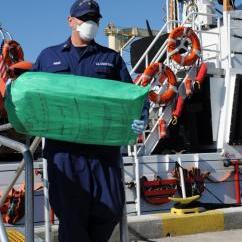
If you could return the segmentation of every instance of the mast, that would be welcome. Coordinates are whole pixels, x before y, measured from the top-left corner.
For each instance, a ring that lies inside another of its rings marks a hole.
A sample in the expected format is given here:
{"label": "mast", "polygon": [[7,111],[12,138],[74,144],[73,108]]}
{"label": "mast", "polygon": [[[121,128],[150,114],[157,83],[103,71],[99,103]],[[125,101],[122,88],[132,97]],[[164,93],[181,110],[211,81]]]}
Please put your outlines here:
{"label": "mast", "polygon": [[[176,0],[168,0],[167,3],[167,20],[170,21],[174,20],[178,20],[178,1]],[[177,26],[177,23],[172,22],[174,23],[169,24],[168,29],[169,32]]]}

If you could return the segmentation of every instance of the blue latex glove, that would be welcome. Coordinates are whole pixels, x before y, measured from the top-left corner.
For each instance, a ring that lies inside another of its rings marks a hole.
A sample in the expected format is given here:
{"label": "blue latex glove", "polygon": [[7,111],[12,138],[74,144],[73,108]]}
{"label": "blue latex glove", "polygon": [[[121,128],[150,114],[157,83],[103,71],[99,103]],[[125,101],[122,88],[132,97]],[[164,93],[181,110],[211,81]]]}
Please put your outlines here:
{"label": "blue latex glove", "polygon": [[142,120],[134,120],[131,126],[132,129],[135,134],[139,134],[138,135],[143,133],[145,129],[145,122]]}

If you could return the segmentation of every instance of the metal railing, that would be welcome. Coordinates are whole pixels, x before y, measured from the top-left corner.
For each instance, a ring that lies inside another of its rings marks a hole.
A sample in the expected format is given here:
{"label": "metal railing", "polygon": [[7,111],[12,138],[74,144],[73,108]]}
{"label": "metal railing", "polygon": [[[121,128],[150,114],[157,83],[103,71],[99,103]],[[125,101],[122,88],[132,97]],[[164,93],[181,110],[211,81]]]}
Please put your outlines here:
{"label": "metal railing", "polygon": [[[221,52],[221,44],[220,25],[220,17],[214,14],[208,14],[196,12],[192,12],[187,16],[185,20],[181,22],[182,21],[171,20],[166,22],[158,33],[154,39],[143,54],[139,60],[130,72],[131,76],[137,69],[141,63],[148,55],[150,51],[154,46],[159,38],[164,32],[165,29],[172,23],[177,23],[182,25],[182,26],[187,23],[185,22],[191,17],[193,18],[193,22],[192,27],[194,31],[200,34],[203,33],[214,35],[217,35],[219,40],[218,42],[218,46],[217,50],[210,49],[206,49],[206,51],[214,52],[219,53]],[[198,15],[207,16],[211,16],[217,18],[217,25],[218,31],[216,32],[212,32],[199,29],[199,26],[195,25],[194,20],[196,15],[197,17]],[[151,63],[153,63],[163,57],[166,51],[167,40],[166,40],[158,51],[157,53],[152,60]],[[221,56],[219,56],[219,60],[221,63]],[[167,55],[168,59],[172,56],[168,55]],[[201,34],[200,36],[199,35],[201,41]]]}
{"label": "metal railing", "polygon": [[[150,51],[157,42],[157,41],[164,32],[166,28],[167,28],[172,24],[176,23],[184,25],[188,19],[192,17],[192,28],[199,36],[200,42],[202,39],[202,33],[214,35],[218,36],[218,42],[216,50],[209,48],[202,48],[202,51],[207,51],[216,53],[216,63],[217,67],[221,67],[221,45],[220,22],[220,17],[214,14],[206,14],[197,12],[193,12],[188,15],[184,21],[179,21],[171,20],[166,22],[155,37],[136,64],[130,72],[130,75],[134,74],[137,69],[142,62],[146,59],[146,66],[148,66],[148,55]],[[131,148],[132,147],[128,147],[128,153],[133,156],[134,160],[135,169],[136,191],[136,209],[137,215],[141,215],[141,211],[140,190],[140,183],[139,176],[140,178],[139,163],[137,146],[135,145],[132,153]],[[195,25],[195,16],[199,16],[197,15],[210,16],[217,18],[217,32],[202,30],[200,26]],[[167,43],[167,39],[162,45],[153,58],[151,64],[159,60],[163,57],[167,50],[166,51]],[[166,63],[169,65],[171,55],[167,53]],[[155,130],[159,122],[161,117],[160,117],[155,124],[151,132]],[[140,77],[136,84],[140,82],[142,77]]]}
{"label": "metal railing", "polygon": [[[21,153],[23,155],[23,159],[25,162],[25,190],[26,188],[25,197],[25,232],[26,242],[33,242],[34,240],[34,215],[33,210],[34,206],[33,199],[33,160],[32,155],[28,146],[19,142],[12,140],[1,135],[0,136],[0,144],[7,147],[17,151]],[[5,230],[2,218],[0,218],[0,228],[1,228],[0,232],[0,237],[1,241],[6,242],[8,241],[7,234]]]}
{"label": "metal railing", "polygon": [[11,35],[7,30],[3,28],[1,22],[0,25],[0,32],[1,38],[5,40],[6,39],[12,40],[12,36]]}
{"label": "metal railing", "polygon": [[[2,145],[17,151],[23,155],[23,159],[20,163],[14,175],[10,180],[10,183],[5,189],[0,200],[0,207],[3,205],[10,191],[25,168],[25,234],[26,242],[34,242],[34,212],[33,189],[33,160],[32,155],[35,151],[41,142],[41,138],[37,137],[34,139],[30,147],[26,145],[11,139],[5,137],[0,134],[0,145]],[[0,215],[0,242],[8,242],[8,238],[3,222],[1,214]],[[11,124],[5,124],[0,126],[0,131],[7,130],[12,128]]]}

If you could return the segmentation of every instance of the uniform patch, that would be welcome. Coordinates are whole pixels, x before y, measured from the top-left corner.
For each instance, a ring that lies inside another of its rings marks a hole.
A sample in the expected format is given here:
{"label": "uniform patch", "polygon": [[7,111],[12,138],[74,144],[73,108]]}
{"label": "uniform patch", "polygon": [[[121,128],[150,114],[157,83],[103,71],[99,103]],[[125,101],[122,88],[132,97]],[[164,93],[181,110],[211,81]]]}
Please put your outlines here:
{"label": "uniform patch", "polygon": [[97,61],[96,66],[106,66],[113,67],[115,66],[111,63],[103,62],[98,62]]}
{"label": "uniform patch", "polygon": [[54,64],[52,65],[60,65],[61,63],[61,61],[57,61],[52,63]]}

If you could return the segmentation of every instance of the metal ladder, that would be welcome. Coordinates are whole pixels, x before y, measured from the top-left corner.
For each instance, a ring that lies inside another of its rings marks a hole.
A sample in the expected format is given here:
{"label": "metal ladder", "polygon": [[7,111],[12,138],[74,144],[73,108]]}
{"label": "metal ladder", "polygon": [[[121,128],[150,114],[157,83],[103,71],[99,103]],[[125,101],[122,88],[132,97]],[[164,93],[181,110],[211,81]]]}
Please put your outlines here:
{"label": "metal ladder", "polygon": [[[128,155],[133,157],[133,160],[135,168],[136,197],[136,209],[137,215],[141,215],[140,187],[140,183],[139,176],[140,178],[139,163],[139,156],[144,155],[150,155],[155,148],[158,143],[160,139],[158,126],[161,119],[165,120],[167,124],[170,124],[172,117],[172,109],[173,103],[164,108],[161,114],[154,124],[151,130],[148,130],[148,135],[144,140],[143,144],[138,144],[133,147],[133,152],[130,146],[128,148]],[[184,25],[187,19],[192,18],[193,20],[192,27],[201,39],[201,33],[207,31],[202,31],[200,26],[196,26],[194,22],[195,16],[200,15],[198,14],[205,15],[198,12],[194,12],[189,14],[183,22],[179,21],[172,20],[168,20],[160,30],[150,45],[143,54],[140,59],[133,68],[130,72],[131,77],[135,72],[138,67],[145,59],[147,65],[153,63],[160,59],[166,53],[166,49],[167,41],[164,42],[151,62],[152,63],[148,63],[148,54],[157,41],[167,28],[173,24],[179,24]],[[216,59],[217,63],[216,65],[219,69],[221,66],[221,55],[219,54],[221,50],[220,20],[220,18],[213,14],[206,14],[217,18],[217,27],[218,31],[209,33],[207,34],[212,34],[218,36],[218,49],[214,50],[207,48],[201,50],[215,52],[217,57]],[[178,91],[181,96],[185,95],[184,79],[179,86]],[[166,64],[169,66],[171,65],[170,58],[167,54]],[[154,107],[151,107],[150,112],[154,111]]]}
{"label": "metal ladder", "polygon": [[[143,144],[143,147],[138,148],[138,155],[150,155],[155,148],[158,143],[160,139],[159,132],[159,123],[161,119],[165,120],[168,127],[172,119],[172,110],[175,104],[171,101],[165,108],[164,106],[162,113],[156,121],[152,129],[147,131],[149,133]],[[138,67],[143,60],[147,59],[149,52],[155,44],[166,28],[168,28],[170,24],[179,23],[183,26],[186,20],[196,15],[196,16],[200,14],[205,15],[204,13],[194,12],[195,13],[190,13],[184,21],[180,23],[180,22],[173,20],[167,21],[161,29],[150,45],[141,57],[130,73],[132,75]],[[150,63],[146,62],[146,66],[157,61],[165,54],[166,50],[167,41],[166,40]],[[178,93],[185,99],[186,98],[185,91],[185,87],[184,85],[185,77],[180,84],[178,89]],[[201,33],[206,31],[201,31],[201,26],[196,26],[193,22],[192,27],[201,39]],[[220,25],[219,19],[216,15],[210,14],[206,14],[208,15],[212,15],[217,18],[217,23],[218,33],[211,32],[210,34],[216,34],[221,38],[219,35]],[[174,70],[171,65],[170,57],[168,54],[165,62],[168,66]],[[218,46],[218,50],[212,50],[206,49],[206,51],[213,51],[219,53],[221,48],[220,42],[219,40]],[[154,107],[151,107],[150,112],[154,111]],[[218,57],[218,67],[220,61]],[[191,72],[195,70],[190,69]]]}

